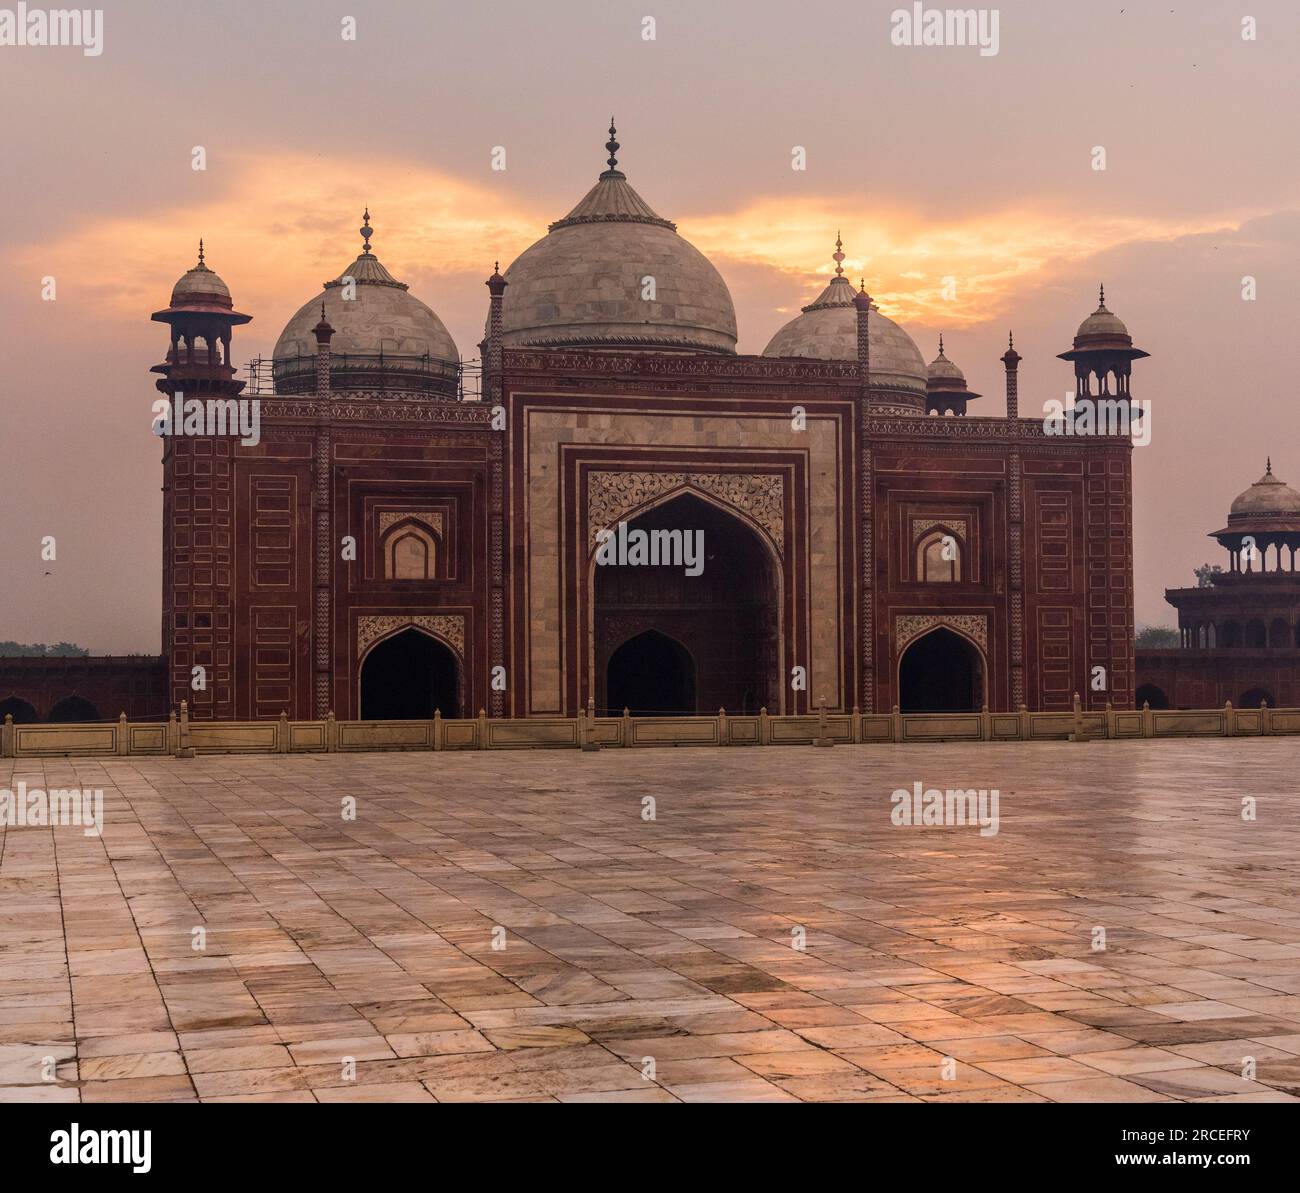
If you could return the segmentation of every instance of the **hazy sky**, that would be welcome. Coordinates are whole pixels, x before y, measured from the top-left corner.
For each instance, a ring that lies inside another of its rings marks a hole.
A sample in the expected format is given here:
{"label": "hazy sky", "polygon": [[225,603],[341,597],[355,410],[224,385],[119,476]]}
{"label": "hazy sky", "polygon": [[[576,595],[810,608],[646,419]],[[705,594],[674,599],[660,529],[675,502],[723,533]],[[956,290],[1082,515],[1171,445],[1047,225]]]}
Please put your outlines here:
{"label": "hazy sky", "polygon": [[[1172,624],[1162,588],[1191,582],[1191,568],[1224,555],[1205,533],[1222,525],[1230,499],[1261,474],[1270,452],[1278,475],[1300,487],[1292,354],[1300,306],[1300,13],[1291,2],[1108,3],[1019,0],[999,6],[999,52],[891,44],[892,1],[652,0],[489,4],[135,0],[104,5],[104,50],[0,46],[0,162],[4,198],[0,245],[1,640],[78,642],[96,652],[157,652],[161,561],[159,444],[148,428],[167,329],[149,321],[205,237],[209,260],[254,322],[235,332],[237,361],[268,353],[288,316],[356,256],[361,208],[369,203],[379,258],[439,313],[467,357],[481,336],[492,261],[509,262],[580,198],[602,167],[608,115],[618,118],[621,165],[644,198],[715,262],[732,289],[744,352],[760,352],[773,332],[824,285],[837,228],[843,231],[847,264],[932,359],[939,334],[981,398],[972,413],[1000,413],[1006,329],[1022,354],[1021,413],[1063,397],[1073,373],[1058,359],[1105,281],[1109,304],[1152,357],[1134,366],[1133,396],[1152,400],[1153,442],[1134,451],[1138,622]],[[40,560],[41,536],[56,536],[57,562]],[[1241,300],[1245,275],[1259,279],[1257,301]],[[807,170],[791,170],[792,147],[806,147]],[[44,276],[56,278],[57,301],[41,300]],[[506,147],[506,171],[491,170],[493,147]],[[206,149],[207,170],[191,169],[193,147]],[[343,17],[356,17],[356,41],[342,39]],[[944,276],[958,279],[955,300],[940,296]],[[1257,19],[1257,40],[1242,40],[1245,16]],[[1093,170],[1093,147],[1105,147],[1107,169]],[[642,39],[645,16],[655,17],[655,40]]]}

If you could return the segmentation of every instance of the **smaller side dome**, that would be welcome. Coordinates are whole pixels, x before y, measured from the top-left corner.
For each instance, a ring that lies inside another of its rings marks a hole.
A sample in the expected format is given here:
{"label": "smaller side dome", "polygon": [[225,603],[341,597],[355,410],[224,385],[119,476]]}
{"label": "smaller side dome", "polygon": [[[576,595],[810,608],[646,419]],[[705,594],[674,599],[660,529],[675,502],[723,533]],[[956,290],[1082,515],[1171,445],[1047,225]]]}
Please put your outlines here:
{"label": "smaller side dome", "polygon": [[360,232],[364,240],[361,254],[337,277],[324,283],[322,292],[305,302],[283,328],[273,353],[273,373],[277,392],[289,395],[315,392],[316,325],[323,311],[334,332],[331,344],[331,388],[341,391],[378,391],[455,398],[458,384],[458,348],[435,311],[409,293],[409,287],[395,278],[372,251],[368,208]]}
{"label": "smaller side dome", "polygon": [[[857,307],[854,288],[843,274],[841,242],[837,237],[836,272],[820,295],[810,304],[801,308],[801,313],[776,331],[762,353],[767,357],[853,360],[857,359]],[[924,359],[910,336],[863,294],[862,298],[869,303],[870,393],[879,401],[920,408],[927,388],[927,370]]]}

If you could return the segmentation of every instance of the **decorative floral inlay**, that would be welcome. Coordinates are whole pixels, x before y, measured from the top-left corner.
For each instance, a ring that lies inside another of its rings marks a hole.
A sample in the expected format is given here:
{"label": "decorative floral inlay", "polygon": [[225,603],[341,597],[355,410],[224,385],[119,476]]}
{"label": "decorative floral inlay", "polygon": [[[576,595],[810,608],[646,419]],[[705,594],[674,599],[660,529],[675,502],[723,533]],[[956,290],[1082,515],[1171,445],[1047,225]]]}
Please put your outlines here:
{"label": "decorative floral inlay", "polygon": [[895,647],[898,654],[912,640],[934,628],[944,626],[958,631],[973,639],[986,653],[988,648],[987,616],[971,614],[945,614],[941,615],[898,615],[895,620]]}
{"label": "decorative floral inlay", "polygon": [[357,657],[361,657],[372,643],[397,629],[412,627],[423,629],[450,645],[463,662],[464,657],[465,619],[463,615],[385,615],[377,616],[365,615],[358,618],[357,627]]}
{"label": "decorative floral inlay", "polygon": [[627,513],[660,495],[679,488],[695,489],[710,495],[748,515],[768,533],[780,551],[784,545],[784,484],[781,475],[769,474],[671,472],[624,472],[596,471],[588,475],[588,497],[589,548],[595,550],[599,530],[614,527]]}
{"label": "decorative floral inlay", "polygon": [[412,511],[408,512],[380,512],[378,519],[378,528],[381,536],[393,525],[403,521],[412,520],[422,524],[433,530],[441,537],[444,532],[444,514],[439,511]]}
{"label": "decorative floral inlay", "polygon": [[958,515],[944,518],[912,518],[912,536],[914,540],[917,536],[935,526],[951,527],[955,529],[960,528],[959,532],[964,536],[966,517]]}

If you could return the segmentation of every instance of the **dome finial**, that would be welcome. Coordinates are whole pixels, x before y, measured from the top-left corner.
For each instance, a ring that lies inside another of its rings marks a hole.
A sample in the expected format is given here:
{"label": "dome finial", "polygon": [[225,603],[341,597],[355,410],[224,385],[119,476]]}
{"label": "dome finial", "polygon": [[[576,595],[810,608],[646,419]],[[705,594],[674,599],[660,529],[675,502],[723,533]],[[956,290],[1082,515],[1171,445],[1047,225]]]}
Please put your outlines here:
{"label": "dome finial", "polygon": [[611,116],[611,120],[609,128],[609,139],[605,146],[609,155],[608,159],[608,169],[614,172],[617,168],[617,159],[616,154],[620,146],[616,139],[616,130],[613,116]]}
{"label": "dome finial", "polygon": [[1099,285],[1099,304],[1098,311],[1106,311],[1105,304],[1104,283]]}
{"label": "dome finial", "polygon": [[1266,464],[1266,476],[1272,476],[1271,467],[1271,456],[1268,456]]}
{"label": "dome finial", "polygon": [[842,263],[845,257],[842,251],[842,242],[840,232],[837,230],[836,251],[833,255],[833,259],[837,262],[835,272],[837,277],[842,276],[843,272]]}
{"label": "dome finial", "polygon": [[370,226],[370,217],[367,204],[363,216],[363,226],[358,230],[364,239],[363,252],[366,256],[371,254],[370,238],[374,231]]}
{"label": "dome finial", "polygon": [[940,333],[939,340],[939,356],[942,357],[944,356],[944,344],[943,335],[944,334]]}
{"label": "dome finial", "polygon": [[198,266],[204,266],[205,262],[204,257],[204,243],[202,238],[200,238],[198,256]]}

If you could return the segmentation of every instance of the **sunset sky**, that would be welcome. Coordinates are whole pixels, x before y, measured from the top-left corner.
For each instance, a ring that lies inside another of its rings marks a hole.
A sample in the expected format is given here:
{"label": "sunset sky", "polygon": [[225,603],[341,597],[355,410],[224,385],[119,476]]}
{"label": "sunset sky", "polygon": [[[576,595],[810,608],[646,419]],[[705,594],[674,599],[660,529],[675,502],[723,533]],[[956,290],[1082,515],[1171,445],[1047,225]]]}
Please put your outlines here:
{"label": "sunset sky", "polygon": [[[104,5],[104,54],[88,58],[77,48],[0,47],[0,146],[6,202],[0,240],[0,464],[4,477],[0,639],[77,642],[97,653],[158,652],[161,552],[160,445],[150,432],[154,364],[163,358],[168,332],[150,320],[205,238],[207,259],[254,322],[235,331],[235,359],[267,355],[290,315],[357,255],[361,209],[369,204],[379,259],[439,313],[467,358],[481,337],[492,262],[508,263],[579,199],[604,165],[607,119],[617,117],[621,167],[644,198],[719,266],[736,302],[741,352],[755,352],[824,285],[839,230],[847,267],[933,358],[939,333],[980,399],[973,415],[1003,412],[1002,351],[1011,328],[1022,356],[1020,411],[1034,413],[1072,387],[1071,367],[1055,358],[1096,303],[1097,283],[1150,358],[1134,366],[1133,396],[1152,401],[1153,442],[1133,451],[1138,623],[1174,624],[1161,590],[1193,582],[1192,567],[1227,557],[1205,534],[1223,524],[1229,501],[1263,472],[1267,454],[1281,478],[1300,488],[1300,420],[1289,385],[1300,304],[1300,11],[1291,3],[1010,2],[1000,5],[1000,52],[890,44],[892,3],[666,0],[461,4],[136,1]],[[57,561],[41,561],[42,536],[57,537]],[[1241,300],[1245,275],[1259,279],[1257,301]],[[793,147],[806,147],[807,171],[791,170]],[[356,17],[357,41],[342,40],[342,17]],[[41,301],[44,276],[56,278],[57,301]],[[1241,38],[1244,16],[1257,18],[1258,40]],[[507,170],[491,169],[493,147],[505,146]],[[191,169],[193,147],[206,149],[207,170]],[[1093,147],[1105,146],[1107,170],[1092,169]],[[656,40],[642,40],[644,16],[656,18]],[[943,277],[956,278],[956,298],[942,297]]]}

